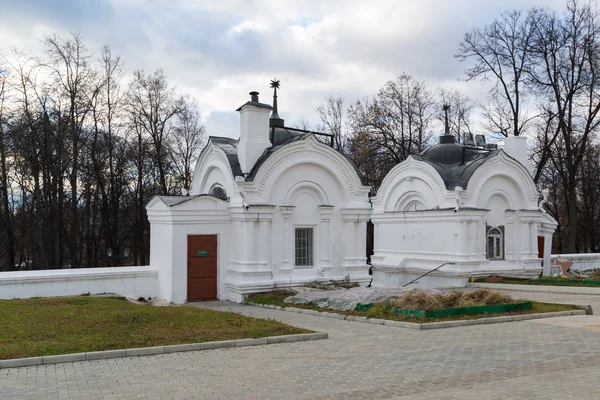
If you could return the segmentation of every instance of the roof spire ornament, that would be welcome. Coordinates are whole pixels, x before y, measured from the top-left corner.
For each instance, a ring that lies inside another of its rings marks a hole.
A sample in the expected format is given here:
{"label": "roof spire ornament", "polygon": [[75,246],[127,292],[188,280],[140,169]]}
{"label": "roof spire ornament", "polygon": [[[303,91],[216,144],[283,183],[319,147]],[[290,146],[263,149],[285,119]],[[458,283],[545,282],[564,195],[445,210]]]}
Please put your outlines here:
{"label": "roof spire ornament", "polygon": [[445,128],[444,135],[450,135],[449,123],[448,112],[450,109],[450,105],[448,104],[444,104],[443,106],[443,110],[445,113]]}
{"label": "roof spire ornament", "polygon": [[280,81],[276,79],[270,80],[270,87],[274,89],[273,100],[273,110],[270,119],[270,127],[284,127],[284,120],[280,118],[278,114],[277,95],[277,91],[280,87]]}

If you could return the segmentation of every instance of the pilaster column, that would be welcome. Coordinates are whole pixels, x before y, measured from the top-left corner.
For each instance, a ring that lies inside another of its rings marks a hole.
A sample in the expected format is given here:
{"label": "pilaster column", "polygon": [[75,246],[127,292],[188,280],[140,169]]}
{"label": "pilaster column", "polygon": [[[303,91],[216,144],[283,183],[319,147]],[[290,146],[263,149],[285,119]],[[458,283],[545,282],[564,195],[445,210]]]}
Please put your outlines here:
{"label": "pilaster column", "polygon": [[520,250],[521,260],[529,259],[531,254],[530,249],[531,244],[530,243],[530,233],[529,229],[530,221],[525,220],[524,222],[523,219],[519,225],[520,227],[521,252]]}
{"label": "pilaster column", "polygon": [[322,240],[319,241],[323,243],[323,247],[321,250],[321,267],[324,269],[331,269],[330,260],[330,255],[331,251],[330,244],[330,224],[331,216],[333,212],[334,206],[326,205],[320,205],[319,207],[321,218],[321,222]]}
{"label": "pilaster column", "polygon": [[468,220],[464,220],[460,222],[459,243],[459,254],[464,257],[468,257],[468,247],[469,243],[468,232]]}
{"label": "pilaster column", "polygon": [[290,262],[289,258],[291,255],[293,248],[292,244],[293,240],[291,236],[290,219],[296,206],[281,205],[279,209],[283,219],[283,227],[282,242],[281,242],[283,253],[283,263],[282,270],[292,270],[293,268]]}
{"label": "pilaster column", "polygon": [[537,239],[538,225],[537,223],[532,221],[529,225],[530,243],[531,258],[538,258],[538,243]]}
{"label": "pilaster column", "polygon": [[477,258],[479,246],[479,242],[478,238],[477,231],[479,225],[477,220],[469,220],[469,241],[470,245],[469,258],[473,259]]}
{"label": "pilaster column", "polygon": [[[345,208],[341,210],[344,224],[344,236],[345,240],[348,245],[344,259],[343,267],[346,268],[358,270],[362,268],[366,268],[366,223],[369,219],[371,214],[371,208]],[[351,275],[348,271],[344,271],[344,275]],[[365,270],[368,272],[368,268]]]}
{"label": "pilaster column", "polygon": [[255,269],[257,260],[256,243],[255,245],[256,233],[255,220],[246,220],[242,222],[243,241],[242,239],[243,256],[242,260],[246,264],[248,269]]}
{"label": "pilaster column", "polygon": [[515,232],[514,231],[514,216],[512,212],[505,212],[505,226],[504,239],[505,253],[504,258],[507,260],[512,260],[516,259],[515,255],[514,236]]}

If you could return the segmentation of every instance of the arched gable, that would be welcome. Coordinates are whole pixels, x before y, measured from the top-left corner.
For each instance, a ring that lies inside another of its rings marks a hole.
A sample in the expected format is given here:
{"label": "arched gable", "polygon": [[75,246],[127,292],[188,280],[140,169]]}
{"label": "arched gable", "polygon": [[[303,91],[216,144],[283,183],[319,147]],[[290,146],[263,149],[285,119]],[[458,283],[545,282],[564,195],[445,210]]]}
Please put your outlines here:
{"label": "arched gable", "polygon": [[467,193],[468,204],[474,207],[485,208],[485,205],[492,196],[502,193],[511,208],[516,209],[537,209],[538,205],[539,193],[532,178],[529,173],[523,165],[502,151],[496,156],[488,160],[475,171],[469,182]]}
{"label": "arched gable", "polygon": [[377,194],[372,200],[374,208],[379,212],[390,211],[404,211],[417,201],[425,208],[432,208],[443,205],[447,192],[444,182],[435,169],[428,164],[409,157],[404,161],[396,165],[386,176],[382,182]]}
{"label": "arched gable", "polygon": [[223,150],[209,141],[207,145],[200,154],[194,172],[190,195],[208,194],[211,188],[217,183],[224,188],[225,192],[230,196],[233,194],[234,190],[233,176],[230,164]]}
{"label": "arched gable", "polygon": [[345,193],[346,201],[367,202],[369,187],[363,185],[355,168],[350,161],[338,152],[317,140],[314,136],[310,135],[305,139],[296,141],[285,145],[273,152],[258,169],[253,181],[244,183],[244,192],[255,201],[268,201],[273,186],[281,174],[293,167],[304,164],[317,166],[325,169],[331,173]]}
{"label": "arched gable", "polygon": [[317,205],[326,205],[330,204],[330,202],[326,192],[321,186],[311,181],[302,181],[295,184],[290,188],[286,194],[284,204],[293,204],[293,200],[295,196],[299,193],[307,193],[313,197]]}

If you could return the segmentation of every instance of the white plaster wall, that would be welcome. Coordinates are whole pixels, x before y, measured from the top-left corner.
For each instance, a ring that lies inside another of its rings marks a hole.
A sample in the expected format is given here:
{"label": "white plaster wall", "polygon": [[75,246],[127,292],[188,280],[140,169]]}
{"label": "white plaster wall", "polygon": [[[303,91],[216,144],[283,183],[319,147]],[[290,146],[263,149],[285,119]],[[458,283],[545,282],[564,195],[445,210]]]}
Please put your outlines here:
{"label": "white plaster wall", "polygon": [[[375,245],[376,252],[384,252],[388,251],[429,256],[452,256],[456,255],[459,243],[458,238],[460,227],[460,220],[455,219],[451,220],[445,220],[441,218],[437,220],[418,220],[406,221],[401,217],[407,213],[402,212],[397,214],[397,218],[393,222],[379,223],[376,230]],[[419,211],[409,213],[417,216]]]}
{"label": "white plaster wall", "polygon": [[88,293],[93,294],[111,293],[134,299],[141,297],[157,297],[157,279],[158,271],[150,267],[123,267],[49,270],[5,272],[0,273],[0,299],[43,297],[72,296]]}
{"label": "white plaster wall", "polygon": [[[347,254],[347,246],[351,244],[344,236],[341,210],[348,201],[348,195],[339,181],[330,171],[314,164],[302,163],[285,170],[274,183],[267,202],[276,205],[286,205],[295,207],[289,220],[286,233],[283,218],[280,212],[276,211],[273,217],[271,244],[272,254],[271,258],[274,272],[274,280],[280,284],[299,284],[318,279],[343,279],[343,262]],[[312,227],[314,231],[314,265],[310,267],[294,267],[294,235],[296,227]],[[323,223],[319,205],[334,205],[329,221]],[[366,253],[365,243],[357,250],[358,254]],[[289,264],[284,266],[284,252]],[[285,272],[286,267],[292,268],[291,274]]]}
{"label": "white plaster wall", "polygon": [[150,266],[158,271],[157,294],[159,298],[172,301],[173,295],[173,267],[172,263],[173,241],[173,231],[172,226],[168,221],[160,220],[153,222],[151,219],[150,242]]}

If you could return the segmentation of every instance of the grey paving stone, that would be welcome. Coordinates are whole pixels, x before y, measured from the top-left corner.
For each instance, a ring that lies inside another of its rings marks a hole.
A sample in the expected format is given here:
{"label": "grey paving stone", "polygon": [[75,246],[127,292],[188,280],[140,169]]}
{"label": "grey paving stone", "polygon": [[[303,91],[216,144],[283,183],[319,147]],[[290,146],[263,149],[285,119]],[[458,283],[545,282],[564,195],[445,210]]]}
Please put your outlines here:
{"label": "grey paving stone", "polygon": [[[243,399],[280,400],[394,399],[455,400],[496,399],[600,399],[597,378],[600,374],[600,332],[587,329],[519,322],[465,326],[461,328],[421,330],[353,322],[305,314],[218,302],[200,304],[217,310],[232,311],[255,317],[276,319],[285,323],[329,334],[329,340],[282,342],[289,337],[280,337],[276,345],[251,346],[203,351],[169,353],[147,356],[0,369],[0,396],[1,400],[44,399],[101,399],[113,397],[119,399]],[[517,297],[558,303],[578,301],[600,308],[600,296],[555,295],[519,292]]]}

